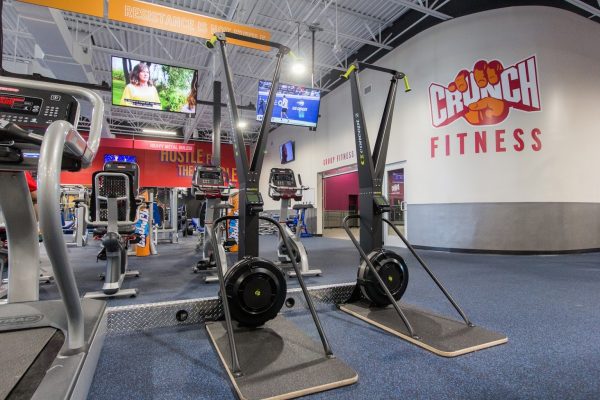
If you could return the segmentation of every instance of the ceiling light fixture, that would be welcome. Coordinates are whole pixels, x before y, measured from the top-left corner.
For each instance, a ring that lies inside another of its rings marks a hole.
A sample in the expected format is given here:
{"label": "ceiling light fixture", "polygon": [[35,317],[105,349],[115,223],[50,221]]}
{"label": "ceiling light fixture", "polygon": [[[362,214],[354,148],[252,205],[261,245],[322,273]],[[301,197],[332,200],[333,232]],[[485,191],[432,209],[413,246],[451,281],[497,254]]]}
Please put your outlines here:
{"label": "ceiling light fixture", "polygon": [[177,132],[175,131],[166,131],[164,130],[150,129],[145,128],[141,130],[144,133],[154,134],[163,135],[177,135]]}

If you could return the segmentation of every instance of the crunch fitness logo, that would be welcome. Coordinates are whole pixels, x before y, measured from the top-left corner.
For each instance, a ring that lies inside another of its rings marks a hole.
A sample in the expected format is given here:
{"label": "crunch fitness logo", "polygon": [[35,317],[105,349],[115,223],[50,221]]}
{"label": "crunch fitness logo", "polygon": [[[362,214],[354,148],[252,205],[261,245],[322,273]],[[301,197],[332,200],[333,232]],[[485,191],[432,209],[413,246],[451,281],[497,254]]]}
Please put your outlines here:
{"label": "crunch fitness logo", "polygon": [[506,120],[511,107],[522,111],[531,112],[541,110],[537,76],[536,59],[534,55],[509,67],[504,67],[502,63],[497,60],[488,61],[481,60],[475,63],[472,71],[464,70],[460,71],[454,80],[446,87],[432,82],[429,88],[432,121],[433,127],[443,127],[462,117],[471,125],[494,125]]}

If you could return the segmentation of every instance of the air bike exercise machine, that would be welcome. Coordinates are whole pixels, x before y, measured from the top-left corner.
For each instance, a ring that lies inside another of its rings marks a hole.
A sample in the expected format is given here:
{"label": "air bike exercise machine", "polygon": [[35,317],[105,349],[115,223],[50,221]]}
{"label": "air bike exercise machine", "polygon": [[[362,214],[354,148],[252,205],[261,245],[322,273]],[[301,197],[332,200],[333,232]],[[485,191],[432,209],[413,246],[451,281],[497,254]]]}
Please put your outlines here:
{"label": "air bike exercise machine", "polygon": [[[104,105],[101,97],[89,90],[67,85],[4,77],[0,78],[0,206],[5,216],[11,262],[7,304],[0,305],[0,398],[67,399],[85,399],[92,379],[106,331],[105,301],[80,299],[63,234],[60,211],[60,170],[76,171],[91,165],[100,142]],[[37,225],[24,171],[38,169],[38,191],[39,221],[45,247],[53,269],[60,296],[59,300],[39,301],[39,250]],[[92,109],[91,124],[87,140],[76,131],[74,125],[79,121],[79,104],[74,95],[91,103]]]}
{"label": "air bike exercise machine", "polygon": [[227,260],[224,247],[220,244],[215,248],[210,237],[214,221],[233,206],[227,203],[232,187],[226,174],[220,164],[221,144],[221,82],[213,81],[213,122],[212,145],[212,160],[210,165],[197,165],[194,171],[192,185],[196,199],[204,201],[206,205],[200,209],[205,210],[204,225],[204,231],[200,237],[198,245],[202,253],[202,257],[193,269],[193,273],[209,273],[204,278],[205,283],[218,282],[218,275],[215,270],[217,265],[215,258],[219,256],[224,273],[227,269]]}
{"label": "air bike exercise machine", "polygon": [[[298,224],[295,235],[287,225],[288,210],[291,200],[297,201],[301,201],[303,197],[303,191],[309,188],[302,185],[301,177],[298,175],[299,187],[296,182],[294,171],[288,168],[272,168],[270,172],[269,181],[269,197],[276,201],[281,201],[279,222],[290,242],[292,253],[296,261],[300,266],[300,271],[303,276],[318,276],[322,274],[321,269],[310,269],[309,265],[307,252],[301,240],[301,214],[298,215]],[[289,266],[291,261],[287,251],[286,244],[281,238],[278,247],[278,257],[282,266]],[[301,213],[309,206],[298,204],[293,207]],[[295,271],[288,271],[288,275],[291,277],[295,276]]]}
{"label": "air bike exercise machine", "polygon": [[[406,92],[410,91],[407,78],[403,72],[355,61],[341,77],[350,79],[354,129],[358,163],[359,185],[359,215],[350,215],[344,219],[343,226],[361,256],[356,288],[349,303],[339,306],[341,310],[441,356],[452,357],[508,342],[506,336],[474,326],[465,314],[399,230],[383,215],[391,209],[389,203],[382,193],[385,165],[398,81],[403,80]],[[462,318],[463,322],[453,320],[404,304],[398,303],[407,288],[409,275],[407,265],[400,255],[383,247],[383,221],[392,228]],[[373,152],[371,150],[360,97],[360,87],[357,73],[362,69],[369,69],[391,75],[391,82]],[[360,244],[351,231],[347,222],[353,219],[360,219]]]}
{"label": "air bike exercise machine", "polygon": [[[226,80],[233,137],[234,155],[239,178],[239,216],[224,216],[215,220],[210,237],[214,248],[218,246],[216,233],[219,225],[227,220],[239,219],[239,245],[238,260],[224,275],[220,257],[216,258],[225,321],[207,323],[206,328],[239,397],[243,399],[288,399],[352,384],[357,380],[357,373],[334,356],[295,259],[290,253],[291,245],[280,224],[271,218],[258,215],[263,209],[263,202],[259,187],[259,182],[275,95],[278,85],[282,59],[290,50],[281,44],[230,33],[216,33],[206,45],[210,48],[219,46]],[[250,164],[246,154],[243,133],[238,127],[238,116],[232,79],[227,57],[227,44],[229,40],[257,44],[264,48],[277,50],[275,67],[264,118],[261,124],[255,150]],[[286,277],[282,270],[271,261],[259,257],[259,220],[268,221],[278,229],[284,241],[305,300],[321,340],[322,347],[310,338],[284,317],[278,314],[286,299]]]}

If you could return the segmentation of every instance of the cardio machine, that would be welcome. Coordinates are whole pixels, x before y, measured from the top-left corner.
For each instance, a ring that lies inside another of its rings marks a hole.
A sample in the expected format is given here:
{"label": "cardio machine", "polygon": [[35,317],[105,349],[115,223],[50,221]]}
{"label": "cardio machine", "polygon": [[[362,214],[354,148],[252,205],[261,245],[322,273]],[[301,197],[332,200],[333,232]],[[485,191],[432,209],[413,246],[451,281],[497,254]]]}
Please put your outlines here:
{"label": "cardio machine", "polygon": [[[343,227],[360,254],[361,260],[357,275],[357,285],[348,303],[340,306],[341,310],[441,356],[451,357],[507,342],[506,336],[474,326],[463,311],[417,253],[397,227],[383,215],[390,211],[390,204],[382,193],[386,159],[398,82],[403,80],[406,92],[410,91],[406,75],[398,71],[361,62],[354,62],[341,77],[350,80],[359,185],[359,214],[346,216],[343,221]],[[408,267],[402,256],[396,252],[383,247],[383,222],[393,230],[462,318],[463,322],[456,321],[404,304],[404,312],[398,303],[408,286]],[[362,69],[368,69],[390,75],[391,81],[374,148],[371,150],[360,97],[358,72]],[[360,242],[353,236],[348,223],[356,219],[360,220]]]}
{"label": "cardio machine", "polygon": [[212,273],[204,278],[205,283],[218,282],[218,274],[214,273],[217,266],[216,257],[218,257],[224,274],[227,269],[227,260],[224,247],[218,240],[218,245],[213,247],[213,242],[211,238],[213,224],[215,220],[232,207],[228,202],[232,188],[225,170],[220,166],[221,142],[221,81],[213,81],[213,122],[212,145],[212,165],[197,165],[193,173],[192,185],[196,199],[205,202],[200,211],[204,210],[204,230],[200,237],[198,245],[202,253],[202,257],[193,269],[193,273],[207,272]]}
{"label": "cardio machine", "polygon": [[222,265],[226,270],[227,266],[227,260],[225,250],[223,245],[219,244],[215,250],[212,245],[211,234],[213,222],[225,212],[233,206],[227,203],[231,188],[228,182],[227,176],[221,167],[208,165],[197,165],[194,172],[192,186],[194,189],[196,199],[205,201],[205,206],[200,209],[205,210],[204,225],[204,230],[200,237],[198,247],[201,249],[202,257],[193,269],[194,273],[205,272],[213,273],[204,278],[205,283],[218,282],[218,278],[215,273],[216,263],[215,257],[219,257]]}
{"label": "cardio machine", "polygon": [[89,209],[86,204],[80,202],[79,207],[84,207],[88,225],[95,227],[94,236],[102,238],[103,248],[97,258],[106,260],[106,269],[102,276],[104,283],[101,291],[85,293],[85,298],[124,297],[136,297],[139,290],[135,288],[125,289],[121,288],[124,278],[134,276],[139,278],[140,274],[137,270],[128,271],[128,250],[129,244],[139,242],[139,235],[135,234],[135,224],[139,217],[139,207],[136,199],[139,188],[139,167],[136,163],[111,161],[105,164],[102,171],[98,171],[93,174],[92,192]]}
{"label": "cardio machine", "polygon": [[[7,304],[0,305],[0,357],[1,373],[0,398],[67,399],[86,398],[106,332],[105,301],[80,298],[63,235],[60,212],[60,174],[62,170],[77,171],[90,165],[95,156],[100,142],[104,105],[102,98],[90,90],[68,85],[5,77],[0,77],[0,205],[5,217],[11,263],[8,290]],[[38,168],[38,192],[39,222],[46,251],[52,266],[61,299],[39,301],[39,250],[37,225],[24,172]],[[73,126],[79,121],[79,104],[74,96],[90,101],[92,108],[91,122],[88,139],[81,136]]]}
{"label": "cardio machine", "polygon": [[[291,249],[290,241],[278,222],[268,217],[260,216],[264,204],[259,188],[259,183],[275,96],[277,90],[282,60],[290,49],[280,44],[228,32],[215,34],[207,44],[210,49],[219,46],[229,99],[228,105],[233,133],[234,154],[239,183],[239,216],[224,216],[216,219],[213,224],[210,237],[214,248],[218,247],[217,232],[221,223],[231,220],[239,220],[238,261],[225,272],[220,258],[216,257],[220,288],[220,294],[225,320],[206,324],[207,332],[226,369],[239,398],[270,398],[287,399],[351,384],[357,381],[357,373],[334,356]],[[227,42],[231,39],[269,49],[277,49],[275,68],[266,106],[265,117],[261,123],[255,150],[250,161],[247,156],[243,133],[238,126],[238,113],[230,68],[227,57]],[[321,347],[278,313],[286,301],[287,291],[286,277],[282,270],[270,260],[258,257],[259,249],[259,224],[261,220],[270,223],[278,229],[285,243],[302,292],[321,340]],[[232,320],[237,322],[235,329]],[[272,362],[260,362],[265,359]]]}
{"label": "cardio machine", "polygon": [[[300,271],[303,276],[320,276],[323,272],[319,269],[310,269],[306,250],[301,240],[301,230],[297,225],[295,234],[287,224],[288,216],[288,209],[292,199],[295,201],[301,201],[303,197],[303,191],[308,188],[302,185],[301,177],[298,174],[299,187],[296,182],[294,171],[288,168],[272,168],[270,172],[269,181],[269,189],[268,194],[274,201],[281,201],[279,222],[288,238],[291,246],[291,252],[295,258],[300,267]],[[278,257],[282,265],[289,264],[290,260],[286,246],[285,241],[281,238],[278,245]],[[288,271],[288,276],[295,276],[295,271]]]}

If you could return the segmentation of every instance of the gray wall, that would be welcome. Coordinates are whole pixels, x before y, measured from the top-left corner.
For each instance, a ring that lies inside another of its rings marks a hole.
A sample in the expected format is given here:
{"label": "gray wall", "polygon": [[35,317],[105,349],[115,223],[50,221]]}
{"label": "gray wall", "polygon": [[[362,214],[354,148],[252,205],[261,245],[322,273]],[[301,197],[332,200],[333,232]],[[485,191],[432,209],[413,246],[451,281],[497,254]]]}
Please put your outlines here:
{"label": "gray wall", "polygon": [[516,203],[470,203],[409,205],[407,216],[409,239],[413,244],[424,247],[463,250],[481,250],[507,252],[557,252],[600,249],[600,203],[538,203],[532,202]]}

